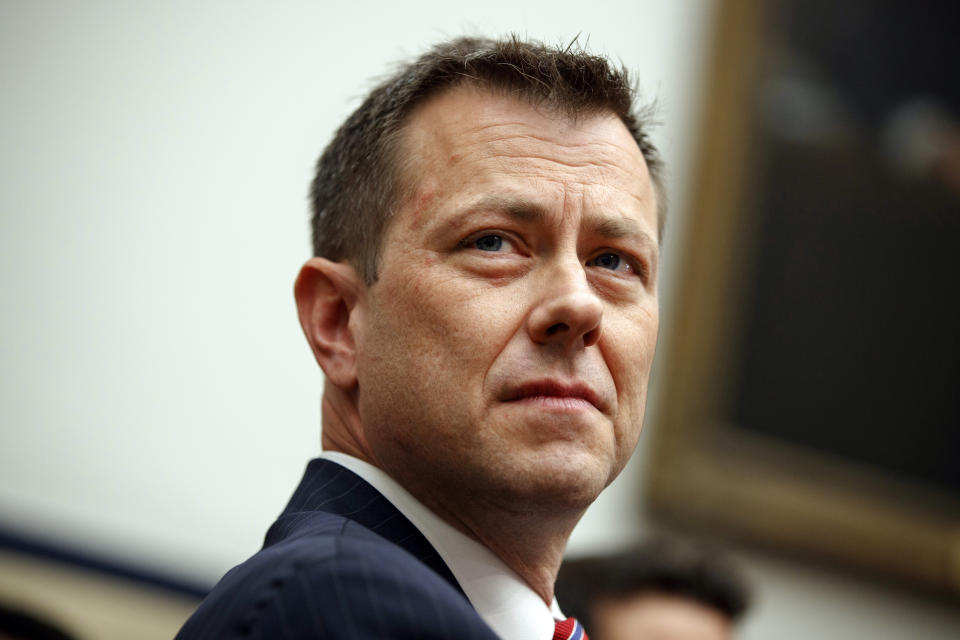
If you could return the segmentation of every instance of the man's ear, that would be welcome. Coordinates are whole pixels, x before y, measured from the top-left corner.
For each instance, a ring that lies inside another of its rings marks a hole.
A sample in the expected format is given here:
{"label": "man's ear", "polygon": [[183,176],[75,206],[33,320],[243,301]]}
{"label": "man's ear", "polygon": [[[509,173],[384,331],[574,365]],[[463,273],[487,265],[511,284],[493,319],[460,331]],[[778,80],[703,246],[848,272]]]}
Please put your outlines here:
{"label": "man's ear", "polygon": [[365,288],[362,280],[353,266],[345,262],[332,262],[324,258],[315,257],[308,260],[302,267],[296,280],[294,290],[300,323],[317,361],[329,381],[346,391],[357,385],[356,344],[350,325],[350,319]]}

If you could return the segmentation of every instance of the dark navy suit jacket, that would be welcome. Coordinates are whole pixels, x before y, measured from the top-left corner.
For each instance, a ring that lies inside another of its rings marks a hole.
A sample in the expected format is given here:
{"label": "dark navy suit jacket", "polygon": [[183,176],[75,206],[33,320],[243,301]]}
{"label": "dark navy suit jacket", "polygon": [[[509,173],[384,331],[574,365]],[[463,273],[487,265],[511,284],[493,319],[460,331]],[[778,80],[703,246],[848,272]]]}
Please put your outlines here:
{"label": "dark navy suit jacket", "polygon": [[391,503],[359,476],[333,462],[317,458],[309,463],[305,475],[284,512],[268,531],[263,549],[223,577],[176,636],[180,640],[251,638],[261,639],[354,638],[439,639],[444,638],[491,640],[498,638],[472,607],[447,566],[426,539]]}

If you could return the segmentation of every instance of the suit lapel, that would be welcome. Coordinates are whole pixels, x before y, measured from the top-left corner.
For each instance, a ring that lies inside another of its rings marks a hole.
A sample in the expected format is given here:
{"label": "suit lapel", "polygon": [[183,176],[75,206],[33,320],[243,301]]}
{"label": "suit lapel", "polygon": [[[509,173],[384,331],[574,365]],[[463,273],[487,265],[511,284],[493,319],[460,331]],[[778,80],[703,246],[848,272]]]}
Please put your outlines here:
{"label": "suit lapel", "polygon": [[431,568],[461,593],[463,592],[452,573],[436,551],[418,529],[381,494],[363,479],[349,470],[331,461],[318,458],[309,462],[302,480],[283,513],[267,534],[264,547],[269,546],[286,537],[296,528],[295,522],[310,512],[323,512],[338,515],[354,521],[402,548]]}

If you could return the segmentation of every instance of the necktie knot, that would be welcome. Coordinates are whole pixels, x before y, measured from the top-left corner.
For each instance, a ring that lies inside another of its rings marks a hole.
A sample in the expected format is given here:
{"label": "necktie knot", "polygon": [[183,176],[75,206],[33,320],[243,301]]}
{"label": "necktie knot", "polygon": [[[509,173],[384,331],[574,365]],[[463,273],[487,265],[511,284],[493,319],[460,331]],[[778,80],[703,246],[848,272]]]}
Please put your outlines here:
{"label": "necktie knot", "polygon": [[583,628],[575,618],[569,618],[555,623],[555,631],[553,636],[553,640],[589,640]]}

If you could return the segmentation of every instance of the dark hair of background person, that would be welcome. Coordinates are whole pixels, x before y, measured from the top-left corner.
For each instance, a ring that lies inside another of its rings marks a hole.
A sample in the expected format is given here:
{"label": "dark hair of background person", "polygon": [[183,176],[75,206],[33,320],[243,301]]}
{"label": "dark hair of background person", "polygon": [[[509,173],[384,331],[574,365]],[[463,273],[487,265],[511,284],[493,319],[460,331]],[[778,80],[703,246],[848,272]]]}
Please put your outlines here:
{"label": "dark hair of background person", "polygon": [[24,610],[0,604],[0,638],[15,640],[73,640],[72,636],[50,623],[41,619],[35,615]]}
{"label": "dark hair of background person", "polygon": [[662,238],[666,207],[662,161],[648,135],[650,107],[640,110],[634,107],[635,88],[626,69],[613,67],[605,58],[587,53],[574,41],[564,48],[523,41],[514,36],[504,40],[464,37],[442,43],[397,71],[373,89],[357,110],[345,121],[319,159],[311,189],[313,254],[335,261],[350,260],[368,285],[375,282],[382,235],[390,217],[415,190],[414,164],[405,156],[402,144],[404,125],[414,108],[441,91],[466,84],[525,100],[536,106],[545,106],[570,117],[610,111],[621,119],[637,143],[645,159],[657,196],[659,234]]}
{"label": "dark hair of background person", "polygon": [[733,622],[743,615],[749,606],[750,592],[747,582],[738,569],[720,552],[686,542],[664,539],[657,539],[616,554],[567,560],[561,566],[555,587],[555,594],[565,614],[577,618],[589,632],[598,628],[593,622],[592,609],[599,601],[612,601],[644,594],[654,594],[684,597],[718,610]]}

